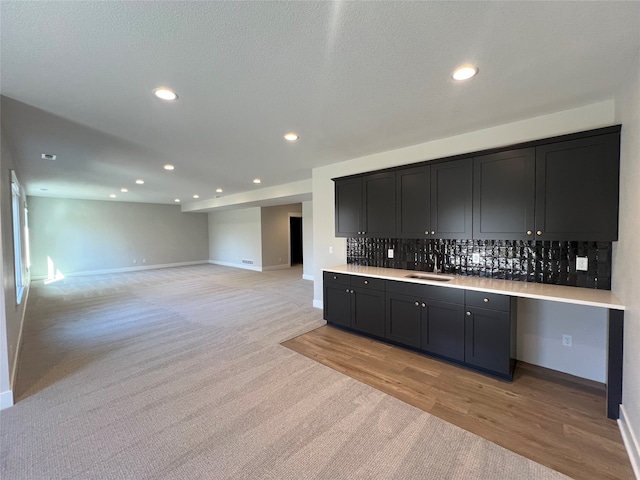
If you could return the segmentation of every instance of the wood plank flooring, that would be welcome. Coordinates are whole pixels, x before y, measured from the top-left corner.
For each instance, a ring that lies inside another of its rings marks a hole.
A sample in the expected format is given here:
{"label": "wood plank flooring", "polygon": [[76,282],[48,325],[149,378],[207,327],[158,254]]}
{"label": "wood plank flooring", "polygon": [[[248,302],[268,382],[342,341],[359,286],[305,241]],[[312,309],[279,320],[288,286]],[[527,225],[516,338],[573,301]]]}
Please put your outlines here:
{"label": "wood plank flooring", "polygon": [[605,385],[520,362],[516,368],[513,382],[503,381],[407,350],[353,334],[330,326],[324,326],[283,343],[287,347],[401,400],[530,459],[577,479],[633,479],[634,475],[616,422],[605,416]]}

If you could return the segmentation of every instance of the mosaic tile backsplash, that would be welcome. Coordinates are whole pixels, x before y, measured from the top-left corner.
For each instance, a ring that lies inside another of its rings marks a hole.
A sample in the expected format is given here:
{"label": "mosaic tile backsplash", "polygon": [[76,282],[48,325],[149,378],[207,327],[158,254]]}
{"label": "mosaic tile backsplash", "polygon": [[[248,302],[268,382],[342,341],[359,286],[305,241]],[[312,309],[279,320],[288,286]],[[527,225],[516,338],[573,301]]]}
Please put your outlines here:
{"label": "mosaic tile backsplash", "polygon": [[[475,240],[384,239],[362,238],[348,238],[347,243],[347,263],[357,265],[393,268],[409,270],[434,271],[434,262],[442,273],[466,275],[511,280],[611,290],[612,242],[586,242]],[[588,271],[576,271],[576,256],[588,256]],[[387,258],[388,249],[394,249],[394,259]],[[473,254],[479,254],[479,263],[473,263]]]}

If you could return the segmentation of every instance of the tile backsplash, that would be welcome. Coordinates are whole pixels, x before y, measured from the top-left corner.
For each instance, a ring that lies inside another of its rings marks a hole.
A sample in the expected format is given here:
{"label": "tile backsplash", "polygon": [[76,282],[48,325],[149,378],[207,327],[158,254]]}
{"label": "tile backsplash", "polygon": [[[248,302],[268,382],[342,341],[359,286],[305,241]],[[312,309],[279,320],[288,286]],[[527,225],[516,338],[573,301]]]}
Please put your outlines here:
{"label": "tile backsplash", "polygon": [[[531,282],[583,287],[607,290],[611,290],[612,242],[544,241],[454,240],[360,238],[348,238],[347,243],[347,264],[382,267],[410,270],[434,271],[434,260],[441,272],[446,273]],[[576,256],[588,257],[588,271],[576,271]],[[394,249],[394,258],[388,259],[388,249]],[[473,262],[475,253],[477,257],[478,262]]]}

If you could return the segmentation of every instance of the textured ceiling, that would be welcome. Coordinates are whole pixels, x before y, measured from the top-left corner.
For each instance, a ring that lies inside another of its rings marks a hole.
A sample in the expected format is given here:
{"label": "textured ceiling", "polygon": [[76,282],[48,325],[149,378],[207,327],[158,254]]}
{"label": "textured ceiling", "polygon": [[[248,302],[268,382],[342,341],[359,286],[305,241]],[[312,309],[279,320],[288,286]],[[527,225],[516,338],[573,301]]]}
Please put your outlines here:
{"label": "textured ceiling", "polygon": [[[171,204],[176,197],[188,202],[196,192],[203,199],[214,197],[218,186],[228,195],[309,178],[314,167],[611,98],[640,47],[640,2],[170,2],[1,2],[1,62],[2,126],[17,161],[28,194],[106,200],[115,192],[120,200]],[[479,65],[480,75],[466,83],[457,83],[449,78],[453,69],[464,62]],[[162,102],[151,95],[157,86],[171,86],[181,97],[174,103]],[[297,143],[286,143],[281,136],[292,129],[301,135]],[[57,154],[57,161],[41,160],[41,153]],[[172,173],[161,169],[166,162],[177,166]],[[255,176],[263,180],[261,187],[250,183]],[[143,186],[134,185],[136,177],[146,180]]]}

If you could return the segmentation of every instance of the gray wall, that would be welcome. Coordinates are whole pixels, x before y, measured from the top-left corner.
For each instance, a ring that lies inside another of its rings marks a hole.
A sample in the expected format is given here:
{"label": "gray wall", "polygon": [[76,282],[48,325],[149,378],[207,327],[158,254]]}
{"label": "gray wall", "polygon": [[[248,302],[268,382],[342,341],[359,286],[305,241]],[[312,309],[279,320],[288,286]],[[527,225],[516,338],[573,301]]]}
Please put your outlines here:
{"label": "gray wall", "polygon": [[619,241],[614,243],[613,266],[613,291],[626,306],[625,317],[623,373],[623,399],[622,420],[629,428],[630,437],[635,431],[635,457],[637,468],[636,473],[640,475],[640,306],[640,251],[637,243],[640,236],[640,55],[631,64],[632,68],[616,101],[616,121],[622,124],[620,188]]}
{"label": "gray wall", "polygon": [[86,272],[97,272],[122,269],[169,265],[208,260],[208,244],[207,215],[202,213],[181,213],[179,205],[171,205],[64,199],[41,197],[28,197],[31,249],[32,278],[47,278],[49,274],[49,258],[55,269],[64,275]]}
{"label": "gray wall", "polygon": [[[252,208],[209,212],[209,258],[212,263],[255,270],[262,270],[261,223],[261,207]],[[241,260],[252,260],[254,264],[244,264]]]}
{"label": "gray wall", "polygon": [[[3,288],[3,297],[0,303],[0,353],[0,408],[13,405],[12,385],[15,372],[16,360],[24,315],[24,310],[28,296],[29,277],[25,279],[26,290],[19,305],[16,304],[16,294],[14,264],[11,177],[11,170],[17,170],[15,162],[4,132],[0,130],[0,230],[2,246],[2,268],[1,272]],[[20,179],[19,172],[15,171],[19,181]]]}
{"label": "gray wall", "polygon": [[302,204],[293,204],[261,208],[262,259],[262,264],[263,270],[267,270],[275,268],[288,268],[290,265],[290,226],[289,221],[290,215],[302,217]]}

